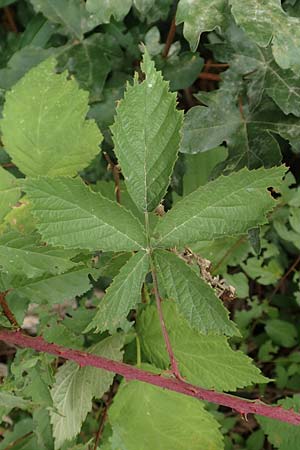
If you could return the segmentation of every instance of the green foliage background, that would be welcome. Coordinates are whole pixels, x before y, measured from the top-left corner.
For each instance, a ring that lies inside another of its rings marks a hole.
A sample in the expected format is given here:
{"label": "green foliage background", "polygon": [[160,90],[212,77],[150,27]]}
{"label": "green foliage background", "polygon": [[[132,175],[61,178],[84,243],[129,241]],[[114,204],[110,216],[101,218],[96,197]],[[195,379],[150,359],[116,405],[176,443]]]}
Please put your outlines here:
{"label": "green foliage background", "polygon": [[[0,288],[19,323],[31,333],[41,335],[50,342],[124,361],[160,373],[170,367],[156,312],[150,269],[156,266],[164,313],[179,368],[188,381],[207,388],[231,392],[300,410],[299,294],[300,206],[299,181],[300,109],[300,0],[214,0],[0,0],[0,134]],[[17,350],[13,356],[5,347],[2,353],[0,407],[2,421],[0,449],[95,449],[95,436],[110,393],[106,394],[114,376],[27,350]],[[113,384],[114,397],[98,448],[105,450],[224,450],[299,449],[299,429],[264,418],[245,419],[223,409],[137,382],[126,383],[117,377]],[[197,259],[187,260],[187,252],[211,261],[210,273],[224,287],[224,281],[236,290],[236,299],[220,298],[199,273]],[[114,177],[120,169],[121,206],[116,202]],[[156,213],[162,198],[166,213],[162,218]],[[10,327],[5,315],[0,316],[1,327]]]}

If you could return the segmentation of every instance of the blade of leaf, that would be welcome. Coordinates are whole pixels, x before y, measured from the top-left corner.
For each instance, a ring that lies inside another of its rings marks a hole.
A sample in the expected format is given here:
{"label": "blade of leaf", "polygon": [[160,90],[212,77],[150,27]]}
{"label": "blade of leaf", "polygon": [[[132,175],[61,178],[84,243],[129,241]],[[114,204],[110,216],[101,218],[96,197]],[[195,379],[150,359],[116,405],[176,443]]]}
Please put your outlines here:
{"label": "blade of leaf", "polygon": [[213,290],[203,279],[198,276],[196,272],[181,259],[171,252],[161,251],[155,251],[154,256],[155,264],[157,268],[159,283],[164,289],[168,298],[176,302],[178,310],[186,319],[193,328],[204,334],[212,333],[217,334],[238,335],[239,333],[234,323],[230,321],[228,312],[220,301],[216,296]]}
{"label": "blade of leaf", "polygon": [[30,176],[45,175],[74,175],[89,164],[99,151],[99,145],[102,140],[102,136],[94,120],[85,120],[88,109],[88,92],[79,89],[76,80],[67,80],[67,73],[55,74],[55,60],[50,58],[30,70],[7,94],[1,124],[4,144],[13,161],[23,173]]}
{"label": "blade of leaf", "polygon": [[[225,337],[212,335],[205,336],[192,329],[184,318],[178,313],[175,303],[168,301],[162,303],[165,320],[175,357],[179,365],[180,373],[185,377],[187,381],[209,389],[234,391],[238,388],[244,387],[254,383],[264,383],[268,381],[252,363],[250,358],[239,351],[233,351],[229,345]],[[157,312],[154,306],[150,306],[143,312],[138,320],[138,332],[143,350],[148,359],[157,366],[166,369],[169,365],[169,359],[161,332]]]}
{"label": "blade of leaf", "polygon": [[63,246],[67,248],[78,248],[91,250],[116,251],[122,251],[137,250],[143,248],[145,244],[145,237],[142,225],[131,213],[121,206],[98,193],[92,192],[80,179],[62,178],[44,178],[28,179],[25,183],[25,189],[32,204],[33,214],[39,220],[38,228],[43,238],[50,244],[56,246]]}
{"label": "blade of leaf", "polygon": [[143,211],[151,211],[157,206],[165,194],[170,181],[170,177],[176,160],[180,139],[180,133],[183,115],[181,111],[176,110],[176,94],[168,91],[169,83],[163,80],[161,73],[155,70],[154,62],[150,58],[146,49],[141,67],[145,75],[145,80],[139,84],[136,74],[133,86],[128,85],[124,98],[118,105],[115,123],[111,128],[115,147],[115,152],[121,165],[128,191],[137,206]]}
{"label": "blade of leaf", "polygon": [[20,188],[19,188],[17,179],[7,171],[0,166],[0,222],[15,204],[18,200],[21,194]]}
{"label": "blade of leaf", "polygon": [[[51,422],[53,426],[53,432],[55,440],[55,448],[59,449],[65,441],[69,440],[76,436],[80,431],[82,423],[92,407],[92,400],[95,396],[99,400],[108,389],[113,380],[114,374],[102,370],[89,367],[80,368],[76,363],[71,362],[67,362],[59,368],[56,375],[56,380],[51,392],[53,400],[53,404],[57,411],[51,411]],[[119,334],[105,339],[89,349],[91,353],[118,361],[122,360],[123,353],[121,350],[124,344],[124,336]]]}
{"label": "blade of leaf", "polygon": [[140,251],[130,258],[128,262],[123,266],[119,273],[114,279],[111,285],[108,289],[104,297],[100,302],[97,312],[86,331],[88,331],[96,327],[96,332],[101,332],[108,330],[111,334],[119,328],[128,329],[129,325],[127,318],[129,312],[135,305],[141,301],[141,289],[146,275],[149,270],[149,257],[148,253]]}
{"label": "blade of leaf", "polygon": [[[278,188],[285,171],[285,166],[253,170],[243,169],[226,177],[222,176],[204,186],[200,187],[177,203],[158,223],[154,231],[154,246],[166,247],[180,247],[197,241],[212,240],[227,235],[241,234],[256,226],[266,223],[266,215],[275,205],[275,201],[266,189],[270,187]],[[255,208],[252,207],[255,201]]]}

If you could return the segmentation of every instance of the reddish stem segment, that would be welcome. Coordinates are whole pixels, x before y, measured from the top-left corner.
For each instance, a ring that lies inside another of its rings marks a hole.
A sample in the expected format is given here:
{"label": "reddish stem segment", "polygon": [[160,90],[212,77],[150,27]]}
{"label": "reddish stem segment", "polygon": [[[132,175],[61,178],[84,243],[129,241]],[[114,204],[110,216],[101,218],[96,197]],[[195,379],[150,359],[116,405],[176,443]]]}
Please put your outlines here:
{"label": "reddish stem segment", "polygon": [[6,296],[8,292],[8,291],[4,292],[1,292],[0,295],[0,304],[2,308],[4,314],[9,321],[13,326],[14,327],[19,329],[20,327],[13,313],[10,309],[6,301]]}
{"label": "reddish stem segment", "polygon": [[0,330],[0,340],[12,344],[27,348],[31,348],[37,351],[44,352],[77,362],[81,367],[86,366],[91,366],[122,375],[126,380],[136,380],[190,396],[194,398],[200,399],[231,408],[241,414],[245,415],[252,413],[267,417],[291,424],[300,425],[300,415],[292,410],[287,410],[279,406],[269,406],[258,400],[250,401],[231,395],[217,392],[199,387],[174,378],[168,378],[145,371],[130,365],[87,353],[82,351],[74,350],[46,342],[42,337],[32,337],[25,335],[20,331]]}

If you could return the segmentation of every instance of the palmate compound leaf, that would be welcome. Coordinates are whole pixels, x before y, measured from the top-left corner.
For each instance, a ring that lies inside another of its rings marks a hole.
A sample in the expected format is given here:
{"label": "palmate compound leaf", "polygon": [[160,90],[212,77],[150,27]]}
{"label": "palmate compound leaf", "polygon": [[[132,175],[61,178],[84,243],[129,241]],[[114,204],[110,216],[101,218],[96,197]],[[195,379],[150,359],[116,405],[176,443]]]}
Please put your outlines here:
{"label": "palmate compound leaf", "polygon": [[[73,438],[80,432],[81,426],[87,414],[92,409],[92,398],[100,399],[108,389],[113,380],[114,374],[103,370],[91,367],[80,368],[80,366],[72,362],[67,362],[57,370],[55,383],[51,391],[54,409],[51,412],[51,422],[53,426],[53,433],[55,440],[55,448],[59,450],[64,442]],[[124,336],[120,334],[106,338],[89,349],[90,353],[117,361],[121,361],[123,353],[121,350],[124,344]]]}
{"label": "palmate compound leaf", "polygon": [[45,274],[59,274],[67,271],[80,264],[70,260],[78,253],[77,251],[50,247],[40,243],[40,238],[35,232],[28,235],[21,234],[15,231],[11,231],[0,235],[0,266],[4,271],[14,275],[24,275],[29,278],[39,277]]}
{"label": "palmate compound leaf", "polygon": [[79,89],[76,81],[72,79],[68,81],[66,72],[58,75],[54,71],[56,63],[54,59],[48,59],[30,70],[6,95],[5,105],[3,111],[3,118],[0,124],[5,148],[10,155],[13,161],[24,174],[29,176],[48,175],[74,175],[89,164],[99,151],[99,145],[102,140],[102,136],[94,120],[85,120],[88,109],[88,92]]}
{"label": "palmate compound leaf", "polygon": [[165,194],[167,189],[176,159],[181,136],[180,132],[182,123],[183,113],[176,109],[176,94],[168,91],[169,83],[163,80],[161,72],[155,70],[154,64],[145,48],[143,60],[141,68],[145,75],[145,80],[140,83],[136,74],[133,86],[128,85],[124,98],[118,105],[116,118],[112,129],[115,152],[122,168],[128,192],[141,211],[151,211],[157,206]]}
{"label": "palmate compound leaf", "polygon": [[18,200],[21,194],[20,188],[18,185],[18,180],[6,170],[0,167],[0,222],[15,204]]}
{"label": "palmate compound leaf", "polygon": [[179,24],[184,22],[184,26],[183,33],[186,39],[189,41],[192,51],[196,50],[199,42],[201,33],[205,31],[211,31],[220,26],[224,20],[224,16],[227,4],[227,0],[180,0],[178,6],[176,16],[176,23]]}
{"label": "palmate compound leaf", "polygon": [[[163,301],[162,305],[166,325],[175,357],[178,363],[181,374],[185,377],[188,382],[210,389],[215,389],[221,391],[232,391],[256,383],[264,383],[268,381],[252,363],[250,358],[239,351],[232,350],[224,336],[204,335],[191,328],[186,320],[179,314],[175,303],[170,301]],[[165,346],[156,309],[154,305],[144,310],[138,319],[137,330],[145,356],[158,367],[165,369],[169,367],[169,358]]]}
{"label": "palmate compound leaf", "polygon": [[60,177],[54,178],[43,177],[35,179],[26,179],[25,184],[25,189],[32,204],[32,211],[38,222],[38,229],[45,241],[50,244],[67,248],[110,251],[128,251],[142,249],[146,244],[143,228],[139,221],[128,211],[123,207],[98,193],[93,192],[89,187],[85,186],[81,179],[73,179],[66,177]]}
{"label": "palmate compound leaf", "polygon": [[158,223],[154,231],[154,246],[167,248],[176,246],[180,248],[188,244],[203,240],[212,240],[227,235],[243,234],[252,227],[266,223],[266,213],[273,209],[276,203],[267,189],[271,187],[275,188],[279,186],[285,171],[285,166],[253,170],[243,169],[228,176],[221,176],[215,180],[200,187],[177,203]]}
{"label": "palmate compound leaf", "polygon": [[[123,382],[109,410],[109,422],[113,430],[112,443],[116,442],[120,445],[112,448],[131,450],[219,450],[224,449],[223,438],[219,430],[220,426],[213,416],[205,410],[203,402],[177,393],[161,389],[157,387],[136,381],[131,381],[127,383]],[[153,367],[144,364],[143,369],[153,371]]]}
{"label": "palmate compound leaf", "polygon": [[140,251],[130,258],[126,264],[122,268],[119,273],[114,279],[100,303],[96,314],[86,331],[88,331],[96,327],[96,332],[108,330],[111,334],[116,331],[119,327],[125,330],[130,326],[127,320],[127,316],[129,312],[135,305],[141,301],[141,293],[142,285],[145,280],[145,276],[149,270],[149,257],[148,253]]}
{"label": "palmate compound leaf", "polygon": [[214,333],[215,334],[225,334],[230,336],[239,334],[238,330],[234,323],[230,321],[227,311],[210,286],[189,266],[181,259],[173,253],[165,251],[154,251],[154,259],[157,270],[160,292],[165,291],[167,298],[174,300],[177,306],[178,310],[186,319],[193,328],[204,334]]}
{"label": "palmate compound leaf", "polygon": [[[299,446],[300,438],[300,427],[259,416],[257,419],[263,430],[267,436],[269,441],[276,449],[283,450],[298,450]],[[300,395],[295,394],[293,397],[289,397],[280,400],[276,403],[286,409],[293,409],[298,412],[300,412]]]}
{"label": "palmate compound leaf", "polygon": [[300,32],[300,19],[289,15],[282,10],[281,0],[265,0],[261,1],[255,0],[248,0],[244,3],[239,0],[229,0],[232,7],[231,11],[238,25],[242,27],[253,41],[262,47],[267,47],[270,42],[272,43],[272,51],[277,64],[284,69],[290,68],[297,73],[300,68],[300,50],[299,46]]}

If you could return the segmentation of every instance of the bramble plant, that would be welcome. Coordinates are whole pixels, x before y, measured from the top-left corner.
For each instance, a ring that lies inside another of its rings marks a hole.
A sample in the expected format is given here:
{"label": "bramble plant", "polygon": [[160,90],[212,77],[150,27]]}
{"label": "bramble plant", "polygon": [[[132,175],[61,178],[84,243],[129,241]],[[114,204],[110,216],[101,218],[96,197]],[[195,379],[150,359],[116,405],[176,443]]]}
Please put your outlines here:
{"label": "bramble plant", "polygon": [[[281,163],[280,140],[287,139],[295,149],[298,145],[299,96],[285,96],[298,87],[299,51],[289,27],[300,19],[288,14],[293,2],[284,11],[276,0],[260,8],[251,0],[242,8],[239,1],[178,1],[176,24],[184,22],[183,33],[195,52],[202,32],[218,29],[207,35],[207,46],[221,64],[231,61],[219,89],[194,95],[201,102],[184,114],[178,103],[177,89],[187,90],[203,66],[202,58],[191,52],[178,53],[173,43],[175,20],[171,25],[166,46],[161,46],[158,28],[145,31],[141,62],[132,79],[116,74],[121,58],[121,40],[126,37],[132,59],[136,57],[132,34],[126,35],[118,25],[132,7],[142,24],[148,14],[152,22],[167,16],[170,2],[109,1],[101,10],[99,2],[31,1],[35,11],[44,13],[46,28],[39,34],[41,15],[34,15],[37,42],[49,35],[55,40],[60,34],[71,35],[71,40],[36,51],[38,44],[29,47],[34,56],[26,71],[11,61],[10,68],[0,70],[0,80],[7,80],[0,127],[6,161],[0,171],[0,304],[2,308],[0,338],[14,353],[1,383],[0,410],[3,422],[15,421],[13,431],[6,431],[0,448],[39,449],[167,450],[234,449],[224,437],[228,425],[217,406],[228,407],[244,417],[253,413],[261,426],[245,444],[247,450],[262,450],[265,437],[279,450],[296,449],[300,420],[298,395],[280,400],[275,407],[260,400],[273,373],[264,373],[246,353],[253,319],[265,329],[260,339],[259,361],[270,361],[280,348],[294,348],[298,341],[298,329],[269,304],[256,298],[232,317],[225,296],[236,288],[241,298],[248,298],[248,278],[266,286],[280,283],[288,262],[280,257],[269,237],[276,235],[277,245],[299,248],[299,191],[287,166]],[[298,381],[289,379],[299,370],[297,352],[274,360],[278,386],[294,388]],[[109,181],[98,155],[102,153],[115,179]],[[95,54],[104,45],[104,64],[100,66]],[[181,152],[185,155],[186,173],[180,176]],[[108,26],[103,32],[85,35],[99,25]],[[12,70],[14,81],[12,86],[2,71]],[[89,74],[80,70],[89,60]],[[127,81],[123,96],[120,80]],[[181,179],[181,189],[176,186],[176,177]],[[110,87],[107,74],[113,71]],[[188,69],[178,70],[184,61]],[[26,46],[17,52],[30,51]]]}

